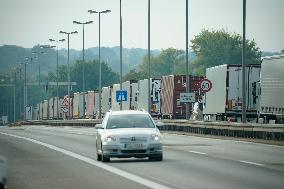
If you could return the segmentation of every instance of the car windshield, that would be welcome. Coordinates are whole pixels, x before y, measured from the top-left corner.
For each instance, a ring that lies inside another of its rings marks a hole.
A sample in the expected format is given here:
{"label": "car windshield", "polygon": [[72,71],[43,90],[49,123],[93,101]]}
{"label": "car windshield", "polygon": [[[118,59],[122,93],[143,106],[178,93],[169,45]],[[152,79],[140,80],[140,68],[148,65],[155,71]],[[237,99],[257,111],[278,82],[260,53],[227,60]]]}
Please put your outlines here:
{"label": "car windshield", "polygon": [[108,120],[107,127],[105,128],[109,129],[126,128],[155,128],[155,127],[152,121],[148,115],[144,114],[128,114],[124,115],[111,115]]}

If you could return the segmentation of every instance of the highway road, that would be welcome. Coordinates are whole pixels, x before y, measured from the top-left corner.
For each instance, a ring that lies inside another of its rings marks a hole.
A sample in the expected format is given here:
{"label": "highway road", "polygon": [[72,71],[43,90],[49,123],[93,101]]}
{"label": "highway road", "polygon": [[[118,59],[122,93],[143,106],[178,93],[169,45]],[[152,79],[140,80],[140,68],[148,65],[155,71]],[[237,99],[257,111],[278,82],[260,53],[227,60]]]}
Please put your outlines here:
{"label": "highway road", "polygon": [[43,189],[47,188],[74,189],[112,188],[119,189],[161,188],[192,189],[238,189],[242,188],[255,189],[269,188],[278,189],[283,189],[284,183],[284,147],[228,140],[214,139],[190,136],[182,136],[171,134],[163,134],[164,152],[164,161],[158,162],[145,159],[111,159],[111,162],[105,163],[96,161],[95,142],[95,128],[29,126],[20,127],[0,127],[0,155],[6,157],[8,164],[8,189]]}

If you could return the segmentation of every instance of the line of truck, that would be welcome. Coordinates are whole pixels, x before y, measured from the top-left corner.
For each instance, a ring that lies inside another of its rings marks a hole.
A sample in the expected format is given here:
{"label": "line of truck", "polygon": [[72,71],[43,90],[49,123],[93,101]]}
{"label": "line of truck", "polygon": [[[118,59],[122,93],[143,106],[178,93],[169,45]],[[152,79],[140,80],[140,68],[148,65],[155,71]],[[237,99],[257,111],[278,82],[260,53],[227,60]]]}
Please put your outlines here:
{"label": "line of truck", "polygon": [[[189,76],[189,92],[195,93],[195,102],[189,103],[190,114],[193,115],[194,109],[198,109],[200,119],[216,121],[221,120],[240,122],[242,109],[242,67],[239,65],[221,65],[206,69],[206,77],[200,76]],[[272,123],[283,123],[284,101],[282,98],[284,94],[284,55],[268,57],[263,58],[262,64],[247,65],[245,73],[246,77],[246,101],[247,117],[249,122]],[[160,118],[167,118],[172,119],[181,118],[185,118],[186,104],[180,101],[180,93],[186,92],[186,76],[182,75],[168,75],[157,79],[151,78],[150,81],[151,115]],[[99,96],[97,91],[89,91],[84,93],[80,92],[75,93],[70,97],[71,107],[70,111],[71,119],[90,118],[88,119],[98,118],[99,105]],[[28,108],[31,112],[27,119],[68,119],[68,95],[60,98],[55,97],[41,102],[34,108]],[[122,110],[137,109],[143,109],[148,110],[148,78],[141,80],[124,81],[121,89],[127,91],[127,101],[122,102]],[[120,110],[120,102],[116,102],[116,91],[120,90],[120,84],[115,84],[102,88],[101,103],[101,110],[102,115],[111,109],[116,110]],[[200,88],[200,83],[204,78],[209,79],[212,84],[212,89],[205,93]],[[83,95],[85,95],[85,103],[83,103]],[[57,114],[57,100],[59,105]]]}
{"label": "line of truck", "polygon": [[[155,117],[181,118],[185,118],[185,104],[180,102],[180,98],[179,96],[181,92],[185,92],[186,88],[186,77],[178,75],[172,75],[168,76],[164,76],[160,79],[156,79],[150,78],[151,115]],[[90,118],[88,119],[98,118],[99,106],[99,95],[97,91],[89,91],[87,92],[77,92],[71,95],[70,100],[71,109],[70,111],[71,119]],[[26,119],[37,119],[41,120],[54,119],[68,119],[68,97],[67,95],[61,98],[53,97],[51,99],[42,101],[35,108],[29,107],[29,112],[33,112],[28,114]],[[122,90],[127,91],[127,101],[122,101],[122,110],[132,110],[143,109],[148,110],[148,79],[144,79],[142,80],[136,80],[126,81],[122,83]],[[120,84],[113,84],[112,86],[104,87],[102,89],[101,106],[102,116],[111,109],[112,110],[120,110],[120,102],[116,102],[116,92],[120,90]],[[205,77],[195,76],[190,76],[190,92],[194,92],[198,93],[198,86],[199,82]],[[199,93],[196,97],[196,101],[201,101],[203,93]],[[59,112],[57,115],[57,99],[59,106],[58,108]],[[83,95],[85,95],[85,103],[83,103]],[[190,107],[193,107],[193,103],[190,103]],[[84,111],[86,115],[82,115]],[[166,84],[168,80],[170,83]]]}

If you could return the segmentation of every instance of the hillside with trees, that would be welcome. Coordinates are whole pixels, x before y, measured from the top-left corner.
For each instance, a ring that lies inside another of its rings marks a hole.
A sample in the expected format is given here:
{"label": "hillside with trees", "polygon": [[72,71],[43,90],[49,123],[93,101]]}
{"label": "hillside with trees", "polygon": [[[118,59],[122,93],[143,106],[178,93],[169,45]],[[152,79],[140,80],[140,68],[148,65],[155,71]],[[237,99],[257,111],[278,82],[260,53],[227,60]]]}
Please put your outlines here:
{"label": "hillside with trees", "polygon": [[[56,69],[56,49],[42,49],[37,45],[32,48],[25,48],[17,46],[9,45],[5,45],[0,47],[0,74],[12,69],[22,63],[28,62],[30,64],[29,68],[33,73],[37,73],[38,69],[38,65],[41,64],[41,73],[46,76],[50,71],[55,73]],[[123,48],[123,74],[126,74],[129,70],[134,69],[142,62],[143,58],[147,53],[147,49],[134,48],[130,49],[126,48]],[[107,64],[114,72],[119,72],[120,59],[119,56],[119,47],[101,47],[101,60],[107,63]],[[93,47],[85,50],[85,60],[89,61],[98,60],[98,47]],[[70,65],[74,65],[77,60],[82,60],[82,51],[78,50],[70,49]],[[67,65],[67,49],[59,49],[59,65]],[[155,56],[161,52],[157,50],[153,50],[152,52]],[[26,59],[26,57],[33,57],[32,61]]]}

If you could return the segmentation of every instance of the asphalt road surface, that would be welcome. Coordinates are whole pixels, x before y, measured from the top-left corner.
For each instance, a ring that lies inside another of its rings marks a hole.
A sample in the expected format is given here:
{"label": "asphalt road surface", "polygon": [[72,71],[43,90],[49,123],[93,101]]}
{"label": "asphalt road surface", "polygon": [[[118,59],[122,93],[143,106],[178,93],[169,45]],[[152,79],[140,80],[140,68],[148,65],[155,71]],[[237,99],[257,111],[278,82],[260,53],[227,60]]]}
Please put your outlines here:
{"label": "asphalt road surface", "polygon": [[9,189],[48,189],[52,188],[65,189],[92,189],[96,188],[101,189],[120,189],[160,188],[193,189],[238,189],[242,188],[254,189],[271,188],[275,189],[284,187],[284,147],[269,145],[198,137],[163,134],[164,152],[164,161],[158,162],[145,159],[119,159],[113,158],[109,163],[103,163],[96,161],[95,142],[95,128],[57,127],[33,126],[12,127],[0,127],[0,155],[6,157],[8,164],[8,176],[7,181]]}

